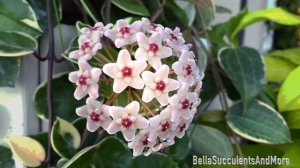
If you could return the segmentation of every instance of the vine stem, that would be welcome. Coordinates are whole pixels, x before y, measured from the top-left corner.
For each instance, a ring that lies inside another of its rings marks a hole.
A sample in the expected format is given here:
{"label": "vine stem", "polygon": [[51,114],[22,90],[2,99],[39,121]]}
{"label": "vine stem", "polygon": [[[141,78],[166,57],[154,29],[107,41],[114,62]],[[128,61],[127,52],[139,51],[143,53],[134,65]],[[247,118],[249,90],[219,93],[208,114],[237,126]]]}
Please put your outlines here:
{"label": "vine stem", "polygon": [[52,167],[53,165],[53,155],[52,157],[53,151],[51,143],[51,135],[54,117],[53,104],[52,86],[53,68],[54,63],[55,59],[54,36],[52,22],[52,18],[51,14],[52,6],[51,0],[47,0],[47,16],[48,30],[48,34],[49,46],[47,55],[48,63],[48,67],[47,82],[48,80],[47,88],[47,92],[48,112],[48,146],[47,157],[48,167]]}

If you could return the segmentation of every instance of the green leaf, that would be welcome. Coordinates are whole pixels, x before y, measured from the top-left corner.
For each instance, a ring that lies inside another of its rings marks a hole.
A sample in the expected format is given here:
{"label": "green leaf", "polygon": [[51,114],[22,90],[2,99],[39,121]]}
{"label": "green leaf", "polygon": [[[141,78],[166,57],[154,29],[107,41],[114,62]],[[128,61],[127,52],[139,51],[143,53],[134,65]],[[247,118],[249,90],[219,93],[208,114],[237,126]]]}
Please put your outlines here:
{"label": "green leaf", "polygon": [[86,11],[95,23],[99,21],[97,14],[94,8],[90,2],[90,0],[80,0],[81,3]]}
{"label": "green leaf", "polygon": [[296,47],[298,48],[293,48],[282,50],[275,50],[269,53],[268,55],[274,56],[287,59],[295,64],[296,64],[300,65],[300,47]]}
{"label": "green leaf", "polygon": [[263,57],[265,64],[265,71],[266,69],[265,77],[267,81],[274,82],[280,82],[286,79],[290,72],[297,67],[296,66],[296,65],[285,59],[274,57],[272,55],[268,55]]}
{"label": "green leaf", "polygon": [[64,158],[60,158],[62,159],[58,160],[57,164],[57,168],[62,168],[68,161],[68,160]]}
{"label": "green leaf", "polygon": [[36,37],[40,35],[42,31],[41,30],[36,19],[36,17],[32,9],[28,3],[24,0],[1,0],[0,3],[0,17],[1,25],[6,25],[4,26],[0,26],[0,31],[18,31],[26,33],[34,37]]}
{"label": "green leaf", "polygon": [[193,25],[191,24],[193,24],[196,17],[196,9],[195,5],[192,4],[188,2],[180,0],[175,0],[174,2],[184,11],[188,19],[188,24],[187,26],[189,27]]}
{"label": "green leaf", "polygon": [[51,134],[51,140],[52,146],[55,152],[61,156],[61,157],[68,158],[68,159],[75,155],[79,147],[81,142],[81,138],[79,133],[77,129],[70,123],[58,117],[53,126],[53,128]]}
{"label": "green leaf", "polygon": [[225,134],[218,130],[214,128],[198,124],[194,125],[191,125],[188,131],[192,139],[192,150],[197,154],[201,154],[209,156],[213,156],[214,155],[220,157],[232,157],[234,153],[233,150],[232,146],[229,139]]}
{"label": "green leaf", "polygon": [[249,13],[242,18],[238,25],[237,24],[231,36],[231,39],[234,39],[235,35],[236,37],[238,33],[239,32],[246,27],[254,23],[261,21],[269,20],[275,22],[279,24],[286,25],[299,25],[300,23],[300,17],[291,13],[288,12],[281,8],[268,8],[270,9],[265,9],[256,11]]}
{"label": "green leaf", "polygon": [[216,13],[219,13],[224,14],[225,13],[230,14],[233,12],[231,10],[223,6],[215,5],[216,11]]}
{"label": "green leaf", "polygon": [[250,101],[257,96],[260,91],[261,90],[264,78],[264,67],[262,59],[258,52],[254,49],[246,47],[240,47],[238,48],[227,48],[222,50],[218,56],[219,62],[222,67],[225,71],[240,94],[242,98],[245,109]]}
{"label": "green leaf", "polygon": [[6,31],[8,32],[0,32],[0,56],[12,57],[17,56],[22,56],[27,55],[33,53],[33,51],[37,49],[37,43],[35,39],[29,35],[25,33],[19,32],[12,32]]}
{"label": "green leaf", "polygon": [[207,27],[213,20],[215,16],[215,6],[213,1],[211,0],[186,0],[188,1],[196,6],[196,18],[194,24],[197,29],[202,29],[203,27]]}
{"label": "green leaf", "polygon": [[18,58],[8,58],[0,57],[0,87],[14,87],[18,77],[20,68],[20,59]]}
{"label": "green leaf", "polygon": [[10,147],[15,158],[16,158],[25,165],[29,167],[36,167],[40,166],[45,159],[46,159],[46,155],[45,150],[41,144],[39,142],[32,138],[23,136],[13,136],[6,139],[6,140]]}
{"label": "green leaf", "polygon": [[173,157],[176,160],[182,160],[186,158],[190,151],[192,146],[190,139],[188,135],[189,134],[185,134],[182,138],[176,138],[175,140],[175,144],[169,147],[168,154],[168,155]]}
{"label": "green leaf", "polygon": [[256,100],[251,102],[246,110],[247,111],[242,112],[244,108],[241,102],[235,104],[230,108],[226,117],[229,127],[235,132],[241,136],[245,138],[256,142],[272,144],[280,144],[284,143],[291,142],[290,132],[285,121],[282,116],[280,116],[278,112],[273,109],[273,108],[262,102]]}
{"label": "green leaf", "polygon": [[[179,28],[187,27],[189,22],[188,17],[183,9],[182,9],[173,1],[167,1],[165,5],[164,11],[165,17],[166,22],[168,27],[181,27]],[[179,21],[182,25],[178,24]],[[174,12],[175,11],[177,12]]]}
{"label": "green leaf", "polygon": [[[75,109],[85,104],[84,100],[77,101],[74,97],[74,92],[76,87],[68,80],[68,74],[62,73],[64,74],[55,75],[52,81],[53,99],[53,105],[54,109],[53,110],[57,116],[71,122],[77,118],[79,117],[75,114]],[[48,119],[47,100],[47,84],[48,83],[44,82],[37,88],[34,94],[34,104],[35,110],[38,116],[42,119]]]}
{"label": "green leaf", "polygon": [[207,64],[207,59],[208,57],[205,51],[205,50],[204,46],[205,47],[202,42],[201,40],[203,39],[195,39],[194,37],[194,42],[197,49],[196,51],[197,57],[197,63],[200,70],[200,71],[204,72],[202,71],[205,71]]}
{"label": "green leaf", "polygon": [[0,144],[0,167],[3,168],[13,168],[14,166],[14,161],[12,157],[12,153],[10,149],[4,146],[1,146]]}
{"label": "green leaf", "polygon": [[280,168],[298,168],[300,165],[299,157],[300,153],[300,142],[298,141],[294,143],[293,143],[282,157],[283,158],[288,158],[290,162],[290,164],[289,165],[285,164],[278,166]]}
{"label": "green leaf", "polygon": [[108,137],[104,139],[98,144],[93,146],[88,147],[84,149],[78,153],[63,166],[63,168],[72,168],[76,167],[80,168],[91,167],[106,167],[113,168],[128,167],[131,165],[132,159],[132,155],[130,151],[124,143],[119,139],[115,137]]}
{"label": "green leaf", "polygon": [[283,114],[284,117],[290,129],[300,129],[300,110],[295,110],[297,111],[291,111],[284,113]]}
{"label": "green leaf", "polygon": [[147,157],[142,155],[135,158],[134,158],[132,166],[129,168],[142,168],[140,167],[147,168],[179,168],[176,162],[166,155],[159,153],[154,153]]}
{"label": "green leaf", "polygon": [[298,67],[292,71],[284,82],[280,89],[278,94],[277,101],[278,107],[280,112],[286,111],[299,110],[300,108],[300,92],[299,88],[300,78],[300,66]]}
{"label": "green leaf", "polygon": [[133,0],[112,0],[112,3],[121,9],[129,13],[130,13],[143,16],[148,16],[150,15],[149,12],[143,4],[138,2],[139,1]]}
{"label": "green leaf", "polygon": [[[39,25],[44,32],[47,32],[48,30],[47,19],[47,15],[46,4],[47,0],[27,0],[27,1],[33,9],[35,14],[36,14],[36,18],[38,22]],[[62,10],[61,1],[59,0],[53,0],[52,11],[53,15],[52,20],[53,26],[56,26],[59,22],[57,21],[55,13],[54,4],[54,2],[57,8],[58,8],[57,13],[58,11],[58,20],[60,21],[62,18]]]}
{"label": "green leaf", "polygon": [[200,118],[198,118],[202,121],[213,122],[217,122],[224,121],[225,119],[225,112],[221,110],[210,110],[203,112],[200,114]]}

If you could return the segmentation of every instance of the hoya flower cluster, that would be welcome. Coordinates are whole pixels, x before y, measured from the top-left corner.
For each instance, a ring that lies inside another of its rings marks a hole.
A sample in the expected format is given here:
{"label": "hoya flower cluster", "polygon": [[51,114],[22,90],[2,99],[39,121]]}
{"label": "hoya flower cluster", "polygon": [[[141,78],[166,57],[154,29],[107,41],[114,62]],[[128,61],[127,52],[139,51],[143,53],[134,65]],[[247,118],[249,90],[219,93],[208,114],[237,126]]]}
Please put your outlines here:
{"label": "hoya flower cluster", "polygon": [[[110,134],[114,134],[120,131],[128,143],[129,148],[133,148],[133,155],[136,156],[142,154],[148,155],[152,153],[174,144],[175,137],[182,138],[190,124],[196,112],[196,108],[200,103],[199,95],[201,90],[202,84],[203,73],[197,68],[194,53],[190,51],[191,45],[186,43],[179,28],[171,29],[158,24],[151,23],[146,17],[141,20],[130,24],[122,20],[118,20],[114,28],[112,24],[104,25],[100,22],[93,27],[81,29],[81,34],[78,41],[79,49],[70,53],[69,58],[78,60],[79,71],[69,73],[69,80],[77,85],[74,96],[78,100],[88,96],[86,100],[86,105],[77,108],[76,113],[80,116],[87,118],[87,129],[92,132],[97,131],[100,127],[104,129]],[[103,52],[110,54],[107,47],[107,40],[111,40],[118,52],[109,59],[104,58]],[[110,86],[111,95],[99,95],[102,85]],[[124,96],[124,91],[127,99],[127,105],[123,106],[118,106],[118,97]],[[93,59],[103,61],[98,67],[91,66]]]}

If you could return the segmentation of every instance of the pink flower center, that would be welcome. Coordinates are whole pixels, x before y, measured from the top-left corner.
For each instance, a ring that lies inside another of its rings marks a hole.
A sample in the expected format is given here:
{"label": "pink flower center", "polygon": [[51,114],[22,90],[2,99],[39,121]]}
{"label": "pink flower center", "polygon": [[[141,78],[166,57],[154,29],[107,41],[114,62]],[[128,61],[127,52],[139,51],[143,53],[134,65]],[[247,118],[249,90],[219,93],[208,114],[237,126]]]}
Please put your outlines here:
{"label": "pink flower center", "polygon": [[130,28],[128,27],[121,27],[119,30],[119,32],[123,35],[131,33],[130,32]]}
{"label": "pink flower center", "polygon": [[158,27],[157,26],[155,23],[150,23],[151,29],[154,30]]}
{"label": "pink flower center", "polygon": [[192,72],[192,67],[188,64],[185,68],[187,75],[190,75]]}
{"label": "pink flower center", "polygon": [[185,130],[186,126],[185,122],[184,124],[183,124],[179,126],[178,125],[179,131],[180,132],[181,132]]}
{"label": "pink flower center", "polygon": [[149,143],[148,139],[149,135],[145,135],[145,137],[143,138],[145,138],[142,142],[143,145],[145,146],[149,144]]}
{"label": "pink flower center", "polygon": [[91,112],[89,115],[90,119],[95,122],[99,122],[100,120],[100,114],[95,112]]}
{"label": "pink flower center", "polygon": [[150,51],[154,53],[158,52],[159,50],[159,49],[158,45],[154,43],[150,43],[149,46],[149,51]]}
{"label": "pink flower center", "polygon": [[166,87],[166,83],[164,81],[160,80],[156,82],[156,86],[155,89],[162,92],[163,91],[164,91]]}
{"label": "pink flower center", "polygon": [[178,41],[176,40],[178,40],[176,36],[172,33],[170,35],[172,40]]}
{"label": "pink flower center", "polygon": [[132,75],[132,68],[128,66],[124,66],[121,70],[122,76],[125,77],[131,77]]}
{"label": "pink flower center", "polygon": [[133,124],[132,120],[130,120],[127,116],[126,118],[122,118],[121,122],[121,126],[126,127],[124,128],[128,128]]}
{"label": "pink flower center", "polygon": [[84,42],[81,46],[81,50],[85,52],[86,50],[91,48],[90,43],[91,42]]}
{"label": "pink flower center", "polygon": [[181,102],[182,109],[187,109],[188,108],[190,104],[188,99],[186,99]]}
{"label": "pink flower center", "polygon": [[82,74],[82,75],[79,76],[79,80],[78,81],[81,86],[87,85],[87,81],[88,77],[87,76]]}
{"label": "pink flower center", "polygon": [[167,120],[165,123],[161,124],[161,131],[163,132],[167,131],[170,127],[170,124]]}

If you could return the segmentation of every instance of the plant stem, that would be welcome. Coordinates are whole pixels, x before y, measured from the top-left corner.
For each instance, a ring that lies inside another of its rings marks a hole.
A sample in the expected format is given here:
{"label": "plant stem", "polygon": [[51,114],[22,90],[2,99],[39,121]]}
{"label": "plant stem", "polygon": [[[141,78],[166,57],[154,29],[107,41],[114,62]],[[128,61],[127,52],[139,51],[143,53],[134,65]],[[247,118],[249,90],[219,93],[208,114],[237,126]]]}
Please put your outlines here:
{"label": "plant stem", "polygon": [[155,22],[158,17],[160,16],[163,11],[164,7],[166,3],[166,0],[163,0],[161,5],[159,9],[154,13],[151,19],[151,22]]}
{"label": "plant stem", "polygon": [[145,104],[139,95],[135,92],[133,92],[133,93],[141,104],[146,110],[147,111],[153,116],[155,116],[155,115],[151,109]]}
{"label": "plant stem", "polygon": [[105,43],[105,42],[102,43],[104,51],[106,52],[112,62],[115,62],[115,60],[113,56],[109,50],[108,49]]}
{"label": "plant stem", "polygon": [[121,95],[119,94],[115,94],[107,100],[107,104],[109,105],[113,105],[111,104]]}
{"label": "plant stem", "polygon": [[49,46],[47,55],[48,63],[48,69],[47,82],[48,80],[47,89],[47,93],[48,113],[48,146],[47,157],[48,167],[52,167],[53,165],[53,155],[52,157],[53,152],[51,142],[51,135],[53,122],[54,118],[53,103],[52,87],[53,67],[55,59],[55,54],[54,35],[53,31],[51,11],[52,7],[51,4],[52,6],[51,0],[47,0],[47,14],[48,30],[48,34]]}
{"label": "plant stem", "polygon": [[102,62],[102,63],[107,64],[105,63],[110,63],[108,60],[104,59],[102,55],[96,54],[96,56],[94,56]]}

